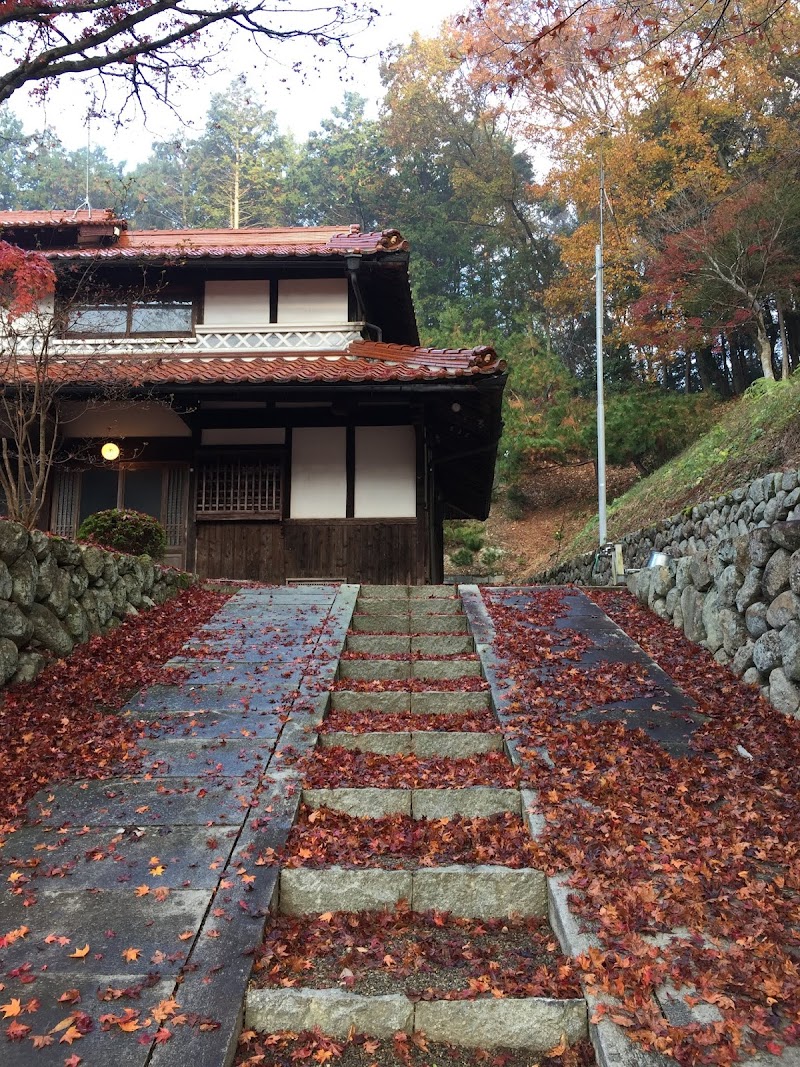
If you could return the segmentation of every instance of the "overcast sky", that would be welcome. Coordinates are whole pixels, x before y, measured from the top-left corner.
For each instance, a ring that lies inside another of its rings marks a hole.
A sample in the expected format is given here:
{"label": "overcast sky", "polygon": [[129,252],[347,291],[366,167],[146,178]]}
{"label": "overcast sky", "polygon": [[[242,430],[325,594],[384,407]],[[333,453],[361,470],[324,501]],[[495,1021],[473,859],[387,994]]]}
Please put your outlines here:
{"label": "overcast sky", "polygon": [[[351,60],[342,72],[334,55],[325,61],[320,75],[307,74],[305,82],[291,71],[291,63],[298,57],[302,59],[313,46],[304,41],[301,50],[292,54],[290,45],[281,45],[276,53],[279,59],[286,55],[286,66],[256,64],[243,47],[229,53],[229,68],[186,93],[177,101],[180,115],[191,124],[184,126],[163,109],[152,109],[146,120],[140,117],[119,131],[110,120],[92,120],[90,133],[92,144],[105,146],[111,158],[131,165],[146,157],[153,140],[194,135],[201,129],[211,92],[222,90],[240,71],[245,71],[251,84],[264,90],[268,107],[277,112],[279,127],[303,138],[341,101],[344,91],[355,91],[378,103],[381,91],[378,69],[381,52],[395,43],[407,41],[415,31],[427,36],[435,34],[443,20],[467,8],[466,0],[377,0],[382,13],[373,26],[356,40],[355,51],[369,58]],[[51,125],[70,150],[87,144],[86,97],[77,85],[62,85],[45,104],[31,103],[20,89],[11,104],[23,120],[28,131]]]}

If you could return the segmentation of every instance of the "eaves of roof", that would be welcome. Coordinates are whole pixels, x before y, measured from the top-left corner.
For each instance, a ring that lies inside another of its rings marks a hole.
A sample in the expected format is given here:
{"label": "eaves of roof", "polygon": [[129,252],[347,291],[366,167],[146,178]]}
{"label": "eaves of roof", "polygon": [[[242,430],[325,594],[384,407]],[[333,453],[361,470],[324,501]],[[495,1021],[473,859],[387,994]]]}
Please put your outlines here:
{"label": "eaves of roof", "polygon": [[0,231],[15,228],[50,228],[79,227],[84,228],[93,226],[106,227],[113,224],[119,226],[122,231],[127,225],[125,220],[118,218],[110,209],[79,209],[74,211],[56,210],[0,211]]}
{"label": "eaves of roof", "polygon": [[344,351],[321,351],[299,354],[269,353],[238,353],[227,356],[176,353],[144,359],[120,359],[111,352],[106,356],[72,357],[51,362],[52,375],[61,381],[77,385],[110,382],[133,386],[154,385],[310,384],[444,382],[466,381],[503,374],[507,366],[490,347],[448,350],[355,341]]}
{"label": "eaves of roof", "polygon": [[335,227],[302,227],[282,229],[213,230],[143,231],[123,232],[117,242],[103,247],[87,248],[52,248],[44,252],[52,260],[90,259],[95,260],[142,260],[153,259],[186,260],[218,259],[339,257],[354,255],[407,252],[409,248],[407,240],[396,230],[362,233],[354,226],[346,230]]}

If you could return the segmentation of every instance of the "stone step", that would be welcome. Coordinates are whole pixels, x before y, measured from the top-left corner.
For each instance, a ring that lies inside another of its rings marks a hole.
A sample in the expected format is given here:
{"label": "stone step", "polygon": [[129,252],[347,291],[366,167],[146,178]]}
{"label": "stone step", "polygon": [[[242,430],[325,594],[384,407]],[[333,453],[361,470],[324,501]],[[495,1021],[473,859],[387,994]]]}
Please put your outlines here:
{"label": "stone step", "polygon": [[545,873],[528,867],[518,869],[491,865],[453,865],[409,870],[394,870],[377,868],[351,869],[335,866],[319,869],[299,867],[282,869],[279,883],[279,909],[281,913],[296,915],[352,910],[356,903],[360,910],[373,911],[395,907],[400,900],[406,900],[414,911],[446,911],[458,916],[474,918],[508,918],[513,915],[546,917],[548,913],[548,891]]}
{"label": "stone step", "polygon": [[469,635],[417,636],[405,635],[350,633],[346,639],[345,649],[349,651],[369,654],[373,656],[417,653],[428,659],[444,656],[472,654],[476,651],[473,638]]}
{"label": "stone step", "polygon": [[503,739],[501,733],[448,731],[424,731],[402,732],[380,731],[361,733],[350,733],[343,730],[319,734],[320,747],[340,746],[352,750],[390,755],[445,756],[456,758],[463,758],[503,749]]}
{"label": "stone step", "polygon": [[398,680],[414,678],[424,678],[437,680],[481,676],[481,666],[478,660],[461,659],[451,660],[396,660],[344,659],[339,662],[338,675],[339,679],[374,680]]}
{"label": "stone step", "polygon": [[339,989],[281,989],[250,989],[246,999],[245,1026],[250,1029],[268,1032],[284,1031],[301,1032],[317,1027],[332,1038],[345,1038],[352,1030],[381,1038],[391,1038],[399,1031],[411,1034],[420,1030],[431,1041],[476,1048],[506,1047],[524,1049],[534,1054],[545,1053],[565,1040],[569,1045],[588,1037],[587,1005],[583,999],[561,1000],[546,998],[484,998],[452,1001],[434,1000],[413,1002],[403,994],[366,996]]}
{"label": "stone step", "polygon": [[331,693],[331,705],[332,710],[349,712],[371,710],[383,712],[405,712],[435,714],[442,714],[484,711],[491,708],[491,700],[489,691],[473,692],[429,691],[419,692],[387,691],[373,693],[348,690],[338,690]]}
{"label": "stone step", "polygon": [[350,625],[351,632],[358,633],[389,634],[460,634],[467,633],[469,628],[466,616],[462,614],[437,615],[433,614],[408,614],[370,613],[370,614],[353,614]]}
{"label": "stone step", "polygon": [[502,813],[523,814],[520,790],[491,786],[469,786],[461,788],[383,788],[375,787],[303,788],[302,801],[310,808],[325,808],[358,817],[376,817],[393,814],[401,814],[415,818],[440,818],[458,815],[466,817],[486,817]]}
{"label": "stone step", "polygon": [[463,613],[463,606],[460,598],[432,598],[423,600],[401,599],[372,599],[360,597],[356,600],[355,614],[409,614],[415,617],[428,614],[454,615]]}
{"label": "stone step", "polygon": [[427,585],[421,586],[393,585],[360,585],[359,596],[368,599],[405,599],[424,600],[434,598],[454,598],[457,594],[456,587],[447,585]]}

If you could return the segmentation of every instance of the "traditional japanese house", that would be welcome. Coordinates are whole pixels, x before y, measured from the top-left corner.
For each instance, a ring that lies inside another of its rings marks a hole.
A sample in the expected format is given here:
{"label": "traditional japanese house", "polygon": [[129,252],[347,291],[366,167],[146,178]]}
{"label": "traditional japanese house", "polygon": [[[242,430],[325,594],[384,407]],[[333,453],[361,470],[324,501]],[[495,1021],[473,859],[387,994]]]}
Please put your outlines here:
{"label": "traditional japanese house", "polygon": [[500,429],[505,367],[488,346],[448,352],[421,347],[409,288],[409,245],[397,230],[362,234],[357,227],[225,230],[133,231],[107,211],[0,213],[0,237],[47,254],[60,278],[52,310],[59,330],[51,345],[51,364],[65,382],[59,396],[64,454],[84,457],[55,469],[45,526],[61,536],[73,536],[84,516],[111,506],[133,507],[159,517],[168,534],[168,561],[208,576],[280,582],[297,579],[384,583],[422,583],[442,580],[442,519],[487,516]]}

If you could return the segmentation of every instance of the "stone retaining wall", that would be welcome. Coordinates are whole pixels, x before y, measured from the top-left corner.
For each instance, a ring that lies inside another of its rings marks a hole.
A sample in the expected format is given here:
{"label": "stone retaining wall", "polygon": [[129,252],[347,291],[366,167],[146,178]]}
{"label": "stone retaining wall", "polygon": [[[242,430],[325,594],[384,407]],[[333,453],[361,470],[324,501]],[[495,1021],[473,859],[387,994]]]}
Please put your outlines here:
{"label": "stone retaining wall", "polygon": [[163,602],[187,584],[187,575],[155,564],[148,556],[136,557],[51,537],[37,530],[29,531],[15,522],[0,519],[0,684],[33,680],[51,656],[64,657],[79,643],[86,641],[91,635],[106,632],[126,616]]}
{"label": "stone retaining wall", "polygon": [[[800,471],[771,473],[712,501],[705,502],[652,527],[626,535],[622,540],[625,567],[635,571],[628,576],[628,586],[640,601],[702,645],[747,682],[759,686],[764,696],[783,712],[800,717]],[[535,581],[557,584],[607,584],[611,578],[610,559],[590,553],[539,574]],[[641,571],[653,551],[663,551],[668,557],[667,565]]]}

